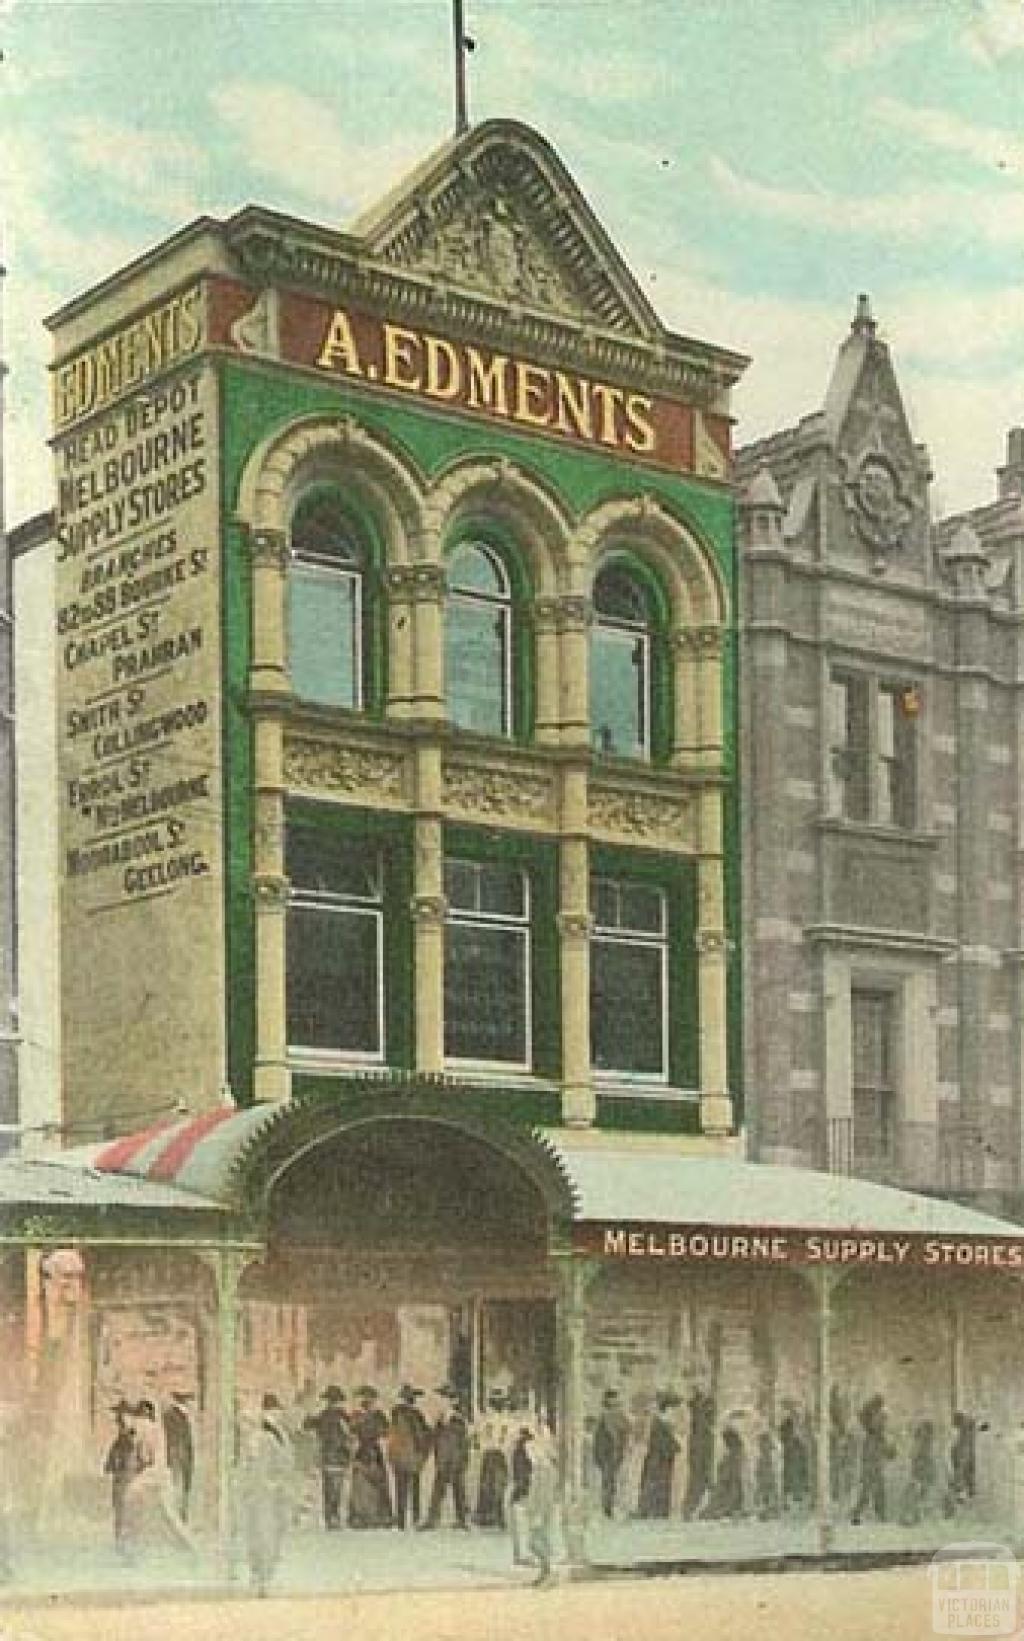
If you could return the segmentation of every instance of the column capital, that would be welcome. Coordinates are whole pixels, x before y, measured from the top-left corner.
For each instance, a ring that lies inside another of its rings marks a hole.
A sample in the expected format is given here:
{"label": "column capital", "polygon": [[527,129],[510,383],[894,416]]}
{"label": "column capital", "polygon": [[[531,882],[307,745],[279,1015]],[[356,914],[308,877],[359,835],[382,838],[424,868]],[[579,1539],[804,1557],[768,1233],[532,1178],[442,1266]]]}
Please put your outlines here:
{"label": "column capital", "polygon": [[564,594],[553,601],[556,609],[556,618],[559,630],[563,632],[585,632],[590,625],[592,610],[590,598],[580,594]]}
{"label": "column capital", "polygon": [[291,558],[291,551],[288,535],[283,529],[266,527],[248,529],[248,546],[250,558],[254,567],[275,569],[283,571],[287,568]]}
{"label": "column capital", "polygon": [[421,603],[440,602],[445,593],[445,573],[442,565],[434,563],[419,562],[415,563],[388,566],[384,578],[389,595],[397,601],[413,601]]}
{"label": "column capital", "polygon": [[564,939],[569,940],[587,941],[590,937],[593,927],[593,920],[589,913],[577,912],[559,912],[556,919],[557,927],[560,934]]}
{"label": "column capital", "polygon": [[727,955],[729,944],[725,931],[720,929],[708,928],[698,930],[694,937],[694,944],[699,955]]}
{"label": "column capital", "polygon": [[423,894],[413,896],[410,902],[411,913],[415,922],[423,926],[442,927],[445,921],[447,910],[447,899],[442,895]]}
{"label": "column capital", "polygon": [[290,885],[288,878],[272,873],[257,873],[252,877],[252,892],[257,905],[267,912],[284,912],[288,904]]}

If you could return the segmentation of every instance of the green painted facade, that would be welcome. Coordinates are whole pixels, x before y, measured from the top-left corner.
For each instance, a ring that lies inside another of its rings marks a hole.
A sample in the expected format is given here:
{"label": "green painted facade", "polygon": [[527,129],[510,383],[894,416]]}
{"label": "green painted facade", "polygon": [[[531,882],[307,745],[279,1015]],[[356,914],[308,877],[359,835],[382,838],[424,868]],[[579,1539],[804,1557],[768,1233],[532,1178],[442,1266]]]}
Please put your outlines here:
{"label": "green painted facade", "polygon": [[[580,517],[608,499],[648,494],[672,512],[711,552],[736,609],[732,494],[725,488],[477,420],[410,406],[383,393],[274,363],[218,360],[222,411],[221,472],[224,518],[225,775],[228,1068],[235,1099],[251,1103],[255,1039],[255,914],[252,896],[253,758],[251,723],[246,700],[251,645],[250,560],[235,514],[242,474],[254,448],[299,418],[350,416],[382,439],[429,482],[450,463],[465,456],[509,458],[547,490],[570,517]],[[539,887],[535,917],[534,1001],[538,1077],[558,1076],[558,957],[555,927],[557,864],[555,843],[508,832],[456,828],[459,849],[526,859]],[[692,863],[643,851],[613,850],[616,870],[643,877],[656,867],[669,884],[672,950],[670,965],[674,1023],[670,1045],[671,1078],[681,1087],[696,1087],[696,967],[691,958],[696,914]],[[738,824],[737,820],[736,635],[733,623],[723,659],[723,765],[726,782],[726,880],[729,957],[729,1082],[738,1115],[742,1107]],[[597,1118],[603,1127],[697,1131],[697,1103],[600,1098]],[[409,1012],[404,1027],[390,1034],[387,1056],[396,1069],[411,1065],[411,946],[406,948],[408,916],[389,917],[394,1003],[408,994]],[[501,1091],[501,1112],[524,1122],[550,1122],[557,1117],[558,1095]],[[331,805],[331,825],[409,827],[404,818],[365,816]],[[343,1099],[344,1078],[295,1075],[295,1092],[332,1085]],[[533,716],[528,670],[520,664],[515,681],[527,725]],[[655,667],[655,725],[666,722],[672,704]],[[396,970],[407,960],[405,991]],[[493,1108],[494,1094],[480,1095],[485,1109]]]}

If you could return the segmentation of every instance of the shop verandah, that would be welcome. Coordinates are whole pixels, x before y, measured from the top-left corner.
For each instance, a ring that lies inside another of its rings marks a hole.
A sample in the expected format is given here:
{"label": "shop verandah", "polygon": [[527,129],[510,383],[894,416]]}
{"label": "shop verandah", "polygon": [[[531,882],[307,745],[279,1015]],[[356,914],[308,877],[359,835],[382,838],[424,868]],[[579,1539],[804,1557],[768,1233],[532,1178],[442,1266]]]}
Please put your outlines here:
{"label": "shop verandah", "polygon": [[[373,1563],[414,1581],[444,1561],[498,1576],[511,1560],[499,1530],[477,1529],[471,1550],[448,1531],[416,1541],[353,1531],[322,1543],[316,1451],[301,1429],[327,1385],[374,1388],[386,1416],[406,1383],[419,1387],[428,1422],[438,1417],[440,1388],[453,1387],[471,1423],[470,1512],[475,1508],[483,1450],[509,1444],[524,1422],[557,1427],[568,1557],[606,1564],[923,1551],[969,1533],[1016,1544],[1024,1517],[1024,1472],[1017,1450],[1024,1414],[1017,1382],[1021,1329],[1019,1230],[958,1207],[845,1180],[678,1154],[655,1142],[557,1131],[529,1134],[461,1112],[457,1088],[354,1090],[345,1101],[212,1115],[62,1160],[1,1164],[6,1441],[17,1456],[14,1512],[21,1539],[109,1546],[111,1505],[103,1468],[117,1402],[185,1396],[196,1445],[189,1518],[214,1574],[231,1545],[238,1420],[269,1391],[278,1397],[297,1437],[296,1528],[282,1576],[350,1581]],[[598,1427],[608,1409],[618,1409],[621,1450],[610,1490]]]}

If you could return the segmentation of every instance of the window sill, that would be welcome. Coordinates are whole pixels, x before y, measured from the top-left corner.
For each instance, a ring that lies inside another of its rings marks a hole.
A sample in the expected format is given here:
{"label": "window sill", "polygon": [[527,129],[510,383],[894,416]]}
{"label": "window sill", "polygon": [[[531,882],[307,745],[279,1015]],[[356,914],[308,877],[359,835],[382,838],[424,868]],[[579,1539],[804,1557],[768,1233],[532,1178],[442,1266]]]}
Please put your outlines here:
{"label": "window sill", "polygon": [[345,1054],[333,1051],[289,1046],[286,1051],[286,1066],[297,1073],[314,1072],[331,1075],[344,1075],[376,1073],[386,1073],[392,1070],[381,1057],[366,1055]]}
{"label": "window sill", "polygon": [[836,835],[870,839],[885,843],[898,843],[921,849],[937,849],[942,838],[938,832],[928,832],[916,827],[907,828],[849,819],[839,816],[824,815],[819,817],[817,823],[819,830]]}
{"label": "window sill", "polygon": [[673,1104],[681,1103],[698,1104],[701,1098],[700,1089],[685,1089],[669,1085],[661,1081],[625,1078],[621,1075],[595,1074],[593,1081],[595,1095],[606,1099],[623,1100],[657,1101]]}

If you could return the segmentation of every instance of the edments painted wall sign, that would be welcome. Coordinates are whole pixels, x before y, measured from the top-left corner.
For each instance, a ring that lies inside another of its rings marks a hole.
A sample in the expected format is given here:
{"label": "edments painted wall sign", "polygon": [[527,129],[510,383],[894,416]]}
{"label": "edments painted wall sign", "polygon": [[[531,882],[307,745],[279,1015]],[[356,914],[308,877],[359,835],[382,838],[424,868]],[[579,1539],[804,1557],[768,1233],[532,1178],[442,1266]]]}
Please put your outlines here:
{"label": "edments painted wall sign", "polygon": [[177,364],[195,355],[205,343],[205,304],[202,286],[197,285],[175,295],[55,367],[52,380],[54,432],[59,434],[93,413],[103,410],[133,390]]}
{"label": "edments painted wall sign", "polygon": [[[727,476],[730,446],[729,419],[674,398],[619,385],[582,371],[498,349],[481,340],[470,341],[374,315],[353,305],[336,306],[289,291],[276,292],[276,352],[280,359],[364,386],[406,396],[431,407],[465,412],[521,430],[554,436],[569,443],[660,468],[722,480]],[[239,324],[259,300],[251,289],[211,281],[211,341],[238,349]]]}
{"label": "edments painted wall sign", "polygon": [[679,1226],[585,1221],[573,1228],[574,1251],[627,1262],[662,1261],[696,1264],[911,1267],[984,1268],[1024,1271],[1024,1237],[946,1236],[899,1235],[874,1232],[829,1232],[742,1226]]}

